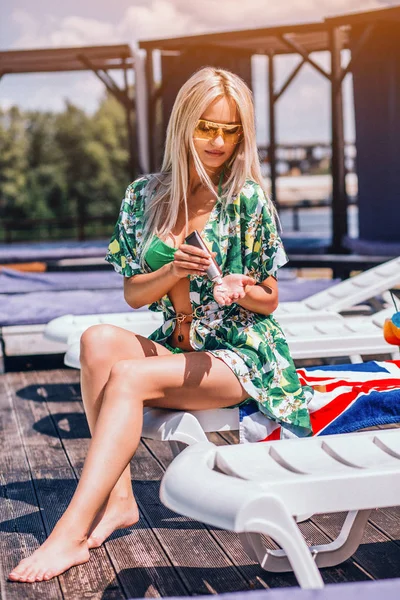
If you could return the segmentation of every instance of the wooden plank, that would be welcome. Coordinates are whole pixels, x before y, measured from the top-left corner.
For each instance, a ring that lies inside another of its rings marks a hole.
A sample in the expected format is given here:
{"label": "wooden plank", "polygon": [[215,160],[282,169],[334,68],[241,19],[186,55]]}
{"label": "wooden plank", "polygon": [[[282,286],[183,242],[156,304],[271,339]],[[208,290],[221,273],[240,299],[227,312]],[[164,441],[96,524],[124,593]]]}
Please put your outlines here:
{"label": "wooden plank", "polygon": [[[262,570],[257,563],[251,561],[245,552],[238,537],[235,533],[208,528],[212,536],[217,540],[228,556],[238,567],[244,577],[248,578],[250,588],[271,587],[279,587],[298,584],[293,574],[289,573],[278,574],[268,573]],[[365,580],[367,577],[359,567],[351,561],[347,561],[338,567],[332,567],[323,571],[323,579],[327,583]],[[310,521],[306,521],[299,526],[308,544],[323,544],[331,541],[329,537],[325,535]],[[145,440],[145,444],[149,446],[165,468],[173,457],[168,445],[163,442],[156,442],[152,440]],[[227,431],[207,435],[211,442],[217,445],[232,443],[238,443],[238,432]],[[276,548],[276,544],[270,543],[269,547]]]}
{"label": "wooden plank", "polygon": [[[136,526],[116,532],[104,546],[107,555],[118,575],[119,582],[127,597],[153,597],[179,595],[186,595],[187,591],[177,577],[176,573],[157,539],[143,516]],[[79,383],[79,371],[63,371],[36,373],[37,379],[42,383],[43,389],[42,394],[46,396],[46,401],[49,412],[52,416],[70,462],[76,475],[80,474],[87,451],[89,440],[89,433],[80,396]],[[163,471],[155,461],[146,467],[142,464],[143,456],[147,457],[147,451],[141,444],[132,463],[132,475],[134,479],[141,479],[145,470],[147,479],[159,481]]]}
{"label": "wooden plank", "polygon": [[7,383],[5,375],[0,376],[0,429],[1,433],[0,442],[0,472],[6,473],[16,471],[28,472],[28,465],[21,438],[19,432],[18,425],[14,409],[12,404],[11,391]]}
{"label": "wooden plank", "polygon": [[[211,527],[205,526],[209,533],[222,548],[227,557],[235,564],[243,577],[247,581],[249,589],[264,589],[269,587],[265,580],[265,573],[256,562],[252,561],[244,551],[239,539],[237,535],[231,532],[219,530],[215,530]],[[163,468],[167,467],[173,459],[173,455],[171,449],[170,444],[153,440],[145,439],[144,443],[156,460],[161,464]],[[228,442],[224,439],[226,434],[210,433],[207,436],[209,440],[217,445],[222,445]],[[230,437],[234,439],[238,437],[233,433]],[[297,584],[293,576],[293,585]],[[289,585],[286,583],[280,585]]]}
{"label": "wooden plank", "polygon": [[[72,568],[58,578],[65,598],[69,600],[80,600],[84,598],[101,598],[105,600],[120,600],[126,597],[118,582],[116,574],[104,547],[91,551],[91,557],[88,563]],[[64,469],[34,469],[34,483],[39,503],[43,516],[47,533],[48,535],[64,512],[75,490],[77,482],[71,468]]]}
{"label": "wooden plank", "polygon": [[[393,577],[397,577],[399,572],[400,556],[400,549],[399,545],[393,542],[376,528],[372,524],[368,523],[364,533],[363,540],[357,551],[352,558],[372,579],[380,579]],[[344,519],[344,513],[336,513],[328,515],[314,515],[312,520],[324,532],[332,539],[336,538],[339,532]]]}
{"label": "wooden plank", "polygon": [[56,432],[61,441],[69,463],[77,473],[82,469],[90,441],[90,434],[81,399],[80,384],[79,385],[80,372],[75,370],[56,370],[52,371],[37,371],[34,376],[38,392],[42,397],[52,421]]}
{"label": "wooden plank", "polygon": [[[115,533],[103,548],[92,552],[92,560],[59,578],[66,598],[120,598],[144,596],[152,597],[230,591],[244,589],[296,585],[293,574],[267,574],[248,558],[235,534],[212,529],[174,514],[163,507],[158,498],[158,481],[172,458],[169,444],[146,440],[139,448],[131,466],[134,490],[137,495],[142,515],[140,522],[135,527]],[[63,511],[76,483],[75,477],[81,470],[89,439],[79,392],[79,371],[61,370],[21,374],[8,374],[2,379],[16,389],[8,395],[16,407],[18,422],[12,411],[2,417],[1,390],[0,384],[0,422],[11,428],[14,415],[14,436],[20,427],[33,471],[36,490],[47,528],[51,528]],[[386,550],[382,538],[391,544],[392,549],[389,553],[390,568],[385,571],[393,574],[399,544],[390,540],[385,532],[391,529],[395,538],[400,527],[398,509],[387,509],[376,512],[372,533],[368,529],[369,553],[356,563],[349,561],[337,567],[322,570],[325,582],[342,581],[354,581],[368,578],[368,565],[374,558],[375,546],[382,545],[382,556]],[[300,525],[309,541],[321,543],[332,538],[333,530],[325,531],[318,522]],[[49,438],[59,439],[66,467],[54,469],[47,461],[53,454]],[[226,443],[238,440],[233,432],[209,435],[213,443]],[[49,420],[43,432],[44,444],[35,439],[36,430],[27,431],[47,416]],[[22,550],[18,548],[13,565],[18,561]],[[102,581],[103,589],[97,580],[107,572]],[[96,555],[101,555],[97,563],[92,565]],[[3,532],[0,525],[0,545],[3,539]],[[18,462],[20,471],[27,464]],[[40,450],[46,455],[44,460],[39,456]],[[10,583],[11,589],[21,588]],[[18,598],[26,598],[22,593]]]}
{"label": "wooden plank", "polygon": [[[7,473],[3,471],[0,476],[0,560],[3,573],[5,578],[21,559],[31,554],[45,539],[45,531],[33,485],[28,472],[11,472]],[[13,583],[4,579],[3,586],[3,596],[9,600],[36,600],[40,598],[52,600],[58,600],[63,598],[57,579],[47,582],[29,584]]]}
{"label": "wooden plank", "polygon": [[188,596],[188,591],[181,580],[143,514],[141,513],[139,523],[130,529],[115,532],[105,546],[118,575],[119,582],[128,598],[176,596]]}
{"label": "wooden plank", "polygon": [[[161,504],[159,498],[159,484],[146,481],[141,483],[137,482],[134,488],[137,499],[142,511],[152,527],[166,552],[182,578],[185,585],[192,594],[219,593],[253,588],[265,588],[264,583],[258,580],[255,575],[251,572],[252,586],[249,579],[242,574],[240,566],[235,564],[228,556],[217,540],[204,525],[173,513]],[[148,470],[149,464],[156,463],[164,468],[173,459],[169,444],[146,439],[142,442],[148,452],[147,459],[143,456],[141,462],[142,469]],[[250,560],[245,554],[245,565],[252,565]],[[210,438],[215,441],[219,434],[210,434]],[[260,576],[261,569],[257,566],[257,572]]]}
{"label": "wooden plank", "polygon": [[[4,341],[5,357],[15,356],[43,355],[50,354],[64,354],[67,349],[67,345],[63,343],[52,341],[45,338],[42,331],[29,331],[33,326],[29,326],[26,331],[13,332],[9,331],[12,327],[2,327],[2,336]],[[40,326],[42,330],[44,326]],[[23,330],[22,326],[20,329]]]}
{"label": "wooden plank", "polygon": [[136,484],[135,491],[137,499],[143,513],[172,563],[191,595],[229,592],[249,589],[248,583],[228,558],[203,525],[173,513],[161,504],[159,498],[159,482],[143,482]]}
{"label": "wooden plank", "polygon": [[[47,387],[36,384],[37,375],[33,372],[21,379],[17,374],[9,374],[6,378],[20,390],[15,393],[14,404],[19,403],[17,410],[29,463],[33,473],[34,483],[46,530],[48,534],[64,511],[76,486],[76,478],[69,464],[55,426],[48,410],[46,402],[46,396],[55,398],[56,390],[60,391],[56,383]],[[116,575],[104,548],[95,551],[89,563],[71,570],[59,578],[63,591],[70,600],[79,600],[83,597],[88,598],[102,598],[110,600],[118,600],[126,597],[117,580]],[[47,468],[54,453],[56,458],[56,463],[67,465],[64,469]],[[37,416],[47,419],[46,431],[37,426]],[[21,558],[20,553],[13,562],[18,562]],[[19,389],[23,382],[23,388]],[[52,442],[56,439],[57,443]]]}
{"label": "wooden plank", "polygon": [[369,521],[388,538],[400,544],[400,506],[387,508],[377,509],[372,512]]}
{"label": "wooden plank", "polygon": [[11,395],[14,409],[18,419],[18,424],[23,443],[31,468],[38,468],[47,467],[56,469],[68,466],[68,461],[58,434],[43,397],[42,386],[37,384],[34,371],[24,373],[9,373],[5,375],[11,389]]}

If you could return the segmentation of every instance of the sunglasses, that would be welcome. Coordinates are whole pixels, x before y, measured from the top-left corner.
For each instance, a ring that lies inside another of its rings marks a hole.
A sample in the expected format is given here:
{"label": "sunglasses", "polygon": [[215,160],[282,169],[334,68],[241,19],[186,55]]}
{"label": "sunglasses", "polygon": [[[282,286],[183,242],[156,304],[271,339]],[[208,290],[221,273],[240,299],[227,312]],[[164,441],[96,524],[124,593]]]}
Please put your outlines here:
{"label": "sunglasses", "polygon": [[230,125],[217,123],[203,119],[199,119],[195,128],[193,137],[196,139],[213,140],[221,134],[225,143],[238,144],[241,140],[243,132],[243,128],[241,124],[232,124]]}

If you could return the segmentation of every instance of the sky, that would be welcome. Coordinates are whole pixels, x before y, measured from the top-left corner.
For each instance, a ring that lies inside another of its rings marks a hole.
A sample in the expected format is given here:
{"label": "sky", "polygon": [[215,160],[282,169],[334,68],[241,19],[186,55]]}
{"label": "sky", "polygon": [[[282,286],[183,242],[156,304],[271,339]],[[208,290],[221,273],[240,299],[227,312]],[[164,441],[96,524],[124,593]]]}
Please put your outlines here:
{"label": "sky", "polygon": [[[399,0],[248,0],[137,0],[70,0],[62,3],[51,0],[0,0],[0,50],[41,48],[128,43],[134,47],[141,40],[241,29],[318,21],[328,16],[387,7],[400,4]],[[7,75],[0,80],[0,107],[7,108],[14,104],[26,109],[61,111],[66,98],[90,113],[95,110],[104,92],[103,84],[90,72],[76,73]],[[330,131],[330,99],[328,82],[311,67],[305,66],[278,103],[277,116],[277,128],[278,142],[329,141]],[[266,142],[268,133],[266,95],[266,57],[256,57],[254,61],[253,78],[257,118],[258,139],[260,143]],[[354,140],[351,79],[348,75],[344,85],[345,134],[348,140]],[[277,58],[277,86],[283,82],[299,59],[293,56]],[[329,69],[329,55],[321,53],[314,55],[317,61]]]}

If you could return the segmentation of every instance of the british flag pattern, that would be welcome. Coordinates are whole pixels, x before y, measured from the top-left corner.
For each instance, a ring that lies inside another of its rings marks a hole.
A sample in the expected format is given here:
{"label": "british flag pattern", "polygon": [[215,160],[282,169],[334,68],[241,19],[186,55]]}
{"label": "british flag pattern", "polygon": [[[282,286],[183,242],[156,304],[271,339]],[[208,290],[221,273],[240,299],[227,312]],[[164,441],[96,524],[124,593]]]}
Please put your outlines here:
{"label": "british flag pattern", "polygon": [[[323,366],[296,369],[302,385],[312,386],[314,392],[308,406],[314,435],[326,435],[351,432],[368,427],[400,423],[400,361],[370,361],[364,363]],[[270,441],[290,436],[278,423],[266,418],[257,408],[256,404],[248,404],[240,407],[240,442],[251,442]]]}

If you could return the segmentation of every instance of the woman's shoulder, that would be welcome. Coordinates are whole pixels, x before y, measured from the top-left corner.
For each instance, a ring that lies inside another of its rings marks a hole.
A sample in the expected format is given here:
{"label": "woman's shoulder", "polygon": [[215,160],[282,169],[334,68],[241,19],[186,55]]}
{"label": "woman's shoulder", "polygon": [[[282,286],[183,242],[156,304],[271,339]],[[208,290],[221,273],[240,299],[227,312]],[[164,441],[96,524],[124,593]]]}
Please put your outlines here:
{"label": "woman's shoulder", "polygon": [[148,195],[149,185],[153,178],[151,175],[144,175],[131,182],[126,189],[125,196],[122,203],[123,212],[130,213],[134,212],[135,214],[144,213],[146,201]]}
{"label": "woman's shoulder", "polygon": [[143,175],[132,182],[128,186],[126,190],[126,197],[132,199],[136,196],[143,194],[152,177],[151,175]]}
{"label": "woman's shoulder", "polygon": [[268,198],[264,189],[261,184],[251,179],[246,179],[245,183],[240,191],[240,196],[241,204],[245,206],[249,211],[253,211],[257,207],[261,208],[269,205]]}

